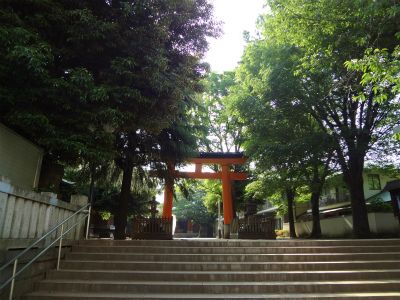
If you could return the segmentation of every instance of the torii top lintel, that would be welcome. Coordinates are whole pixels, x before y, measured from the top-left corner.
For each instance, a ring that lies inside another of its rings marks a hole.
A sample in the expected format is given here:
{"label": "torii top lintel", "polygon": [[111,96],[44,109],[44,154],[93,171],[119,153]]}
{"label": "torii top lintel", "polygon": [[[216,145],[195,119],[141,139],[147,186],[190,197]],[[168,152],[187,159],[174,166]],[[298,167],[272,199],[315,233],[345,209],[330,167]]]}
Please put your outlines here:
{"label": "torii top lintel", "polygon": [[190,163],[199,164],[211,164],[230,165],[241,165],[245,163],[247,159],[246,157],[230,158],[203,158],[199,157],[197,158],[193,158],[186,160]]}
{"label": "torii top lintel", "polygon": [[[223,153],[202,153],[197,157],[188,159],[187,162],[196,164],[196,168],[195,172],[183,172],[175,170],[174,164],[168,164],[169,173],[174,177],[186,178],[207,179],[222,179],[222,196],[223,200],[224,222],[225,225],[229,225],[233,218],[232,201],[231,180],[246,180],[248,175],[244,172],[231,172],[229,168],[232,165],[244,164],[247,159],[243,153]],[[163,216],[166,217],[172,217],[173,186],[173,182],[167,181],[165,186]],[[202,164],[219,164],[221,167],[221,171],[213,173],[211,172],[202,172]]]}
{"label": "torii top lintel", "polygon": [[194,158],[188,159],[188,162],[198,164],[210,164],[231,165],[240,164],[240,165],[245,163],[247,159],[242,152],[217,152],[213,153],[205,152],[200,152],[199,156]]}
{"label": "torii top lintel", "polygon": [[[247,161],[247,157],[244,156],[243,153],[222,153],[224,152],[211,153],[201,152],[198,157],[188,159],[187,162],[192,163],[196,165],[196,172],[185,172],[175,171],[174,177],[188,178],[207,179],[222,179],[222,172],[216,172],[214,173],[210,172],[202,172],[201,168],[203,164],[218,164],[222,166],[238,165],[242,165]],[[243,172],[231,172],[227,171],[230,180],[247,180],[247,174]]]}

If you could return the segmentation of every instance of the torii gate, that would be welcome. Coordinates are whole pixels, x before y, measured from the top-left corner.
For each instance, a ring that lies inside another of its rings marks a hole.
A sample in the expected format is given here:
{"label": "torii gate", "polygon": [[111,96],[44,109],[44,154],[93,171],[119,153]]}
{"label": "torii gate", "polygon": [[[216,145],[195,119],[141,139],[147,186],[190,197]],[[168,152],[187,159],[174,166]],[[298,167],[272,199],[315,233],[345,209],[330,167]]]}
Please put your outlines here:
{"label": "torii gate", "polygon": [[[233,217],[232,195],[231,184],[232,180],[247,180],[247,174],[243,172],[230,172],[230,165],[241,165],[245,163],[247,159],[242,153],[200,153],[199,157],[189,159],[186,161],[195,165],[195,172],[183,172],[175,170],[175,165],[169,162],[168,167],[169,179],[166,180],[165,187],[164,196],[163,217],[172,217],[173,197],[173,178],[183,178],[206,179],[222,179],[222,184],[223,212],[224,216],[224,237],[229,239],[230,227]],[[202,165],[206,165],[217,164],[221,166],[221,172],[202,172]]]}

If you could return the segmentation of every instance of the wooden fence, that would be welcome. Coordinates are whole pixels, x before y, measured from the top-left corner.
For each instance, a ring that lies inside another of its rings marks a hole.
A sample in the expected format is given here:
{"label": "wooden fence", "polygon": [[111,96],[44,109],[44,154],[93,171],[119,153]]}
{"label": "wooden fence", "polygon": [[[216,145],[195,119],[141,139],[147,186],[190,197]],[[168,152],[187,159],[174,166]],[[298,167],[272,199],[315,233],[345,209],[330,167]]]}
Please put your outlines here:
{"label": "wooden fence", "polygon": [[134,239],[140,239],[161,240],[172,240],[172,218],[156,217],[155,218],[151,217],[152,218],[136,218],[133,220],[132,237]]}
{"label": "wooden fence", "polygon": [[271,217],[267,217],[254,215],[239,220],[238,237],[240,239],[276,239],[275,228],[275,218]]}

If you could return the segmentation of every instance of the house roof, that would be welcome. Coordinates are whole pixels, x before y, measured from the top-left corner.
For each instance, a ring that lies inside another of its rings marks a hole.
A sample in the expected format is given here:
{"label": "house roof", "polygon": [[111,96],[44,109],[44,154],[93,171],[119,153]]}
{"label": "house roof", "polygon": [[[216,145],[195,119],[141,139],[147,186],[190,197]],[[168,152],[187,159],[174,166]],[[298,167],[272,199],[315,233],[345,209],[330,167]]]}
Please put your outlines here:
{"label": "house roof", "polygon": [[255,214],[258,215],[271,212],[277,211],[278,208],[275,206],[273,207],[259,211]]}
{"label": "house roof", "polygon": [[382,191],[390,191],[398,189],[400,189],[400,180],[398,179],[396,180],[395,180],[388,182],[387,183]]}

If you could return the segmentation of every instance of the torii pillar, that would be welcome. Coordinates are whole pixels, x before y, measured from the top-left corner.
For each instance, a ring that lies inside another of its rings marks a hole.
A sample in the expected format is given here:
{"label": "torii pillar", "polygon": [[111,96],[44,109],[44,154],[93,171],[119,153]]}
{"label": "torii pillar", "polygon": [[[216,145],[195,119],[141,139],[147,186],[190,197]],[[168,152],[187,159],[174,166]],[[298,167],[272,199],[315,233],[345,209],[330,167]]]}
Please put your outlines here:
{"label": "torii pillar", "polygon": [[[173,177],[204,179],[218,179],[222,180],[222,194],[223,204],[224,226],[224,238],[229,238],[230,234],[230,226],[233,220],[232,189],[232,180],[247,180],[247,174],[243,172],[230,172],[230,165],[241,165],[245,163],[247,159],[242,153],[201,153],[199,157],[190,159],[187,161],[196,165],[195,172],[184,172],[176,171],[174,165],[170,163],[168,165],[169,178],[166,179],[164,195],[163,217],[172,217],[173,197]],[[219,164],[221,171],[216,173],[206,172],[202,172],[202,164]]]}

